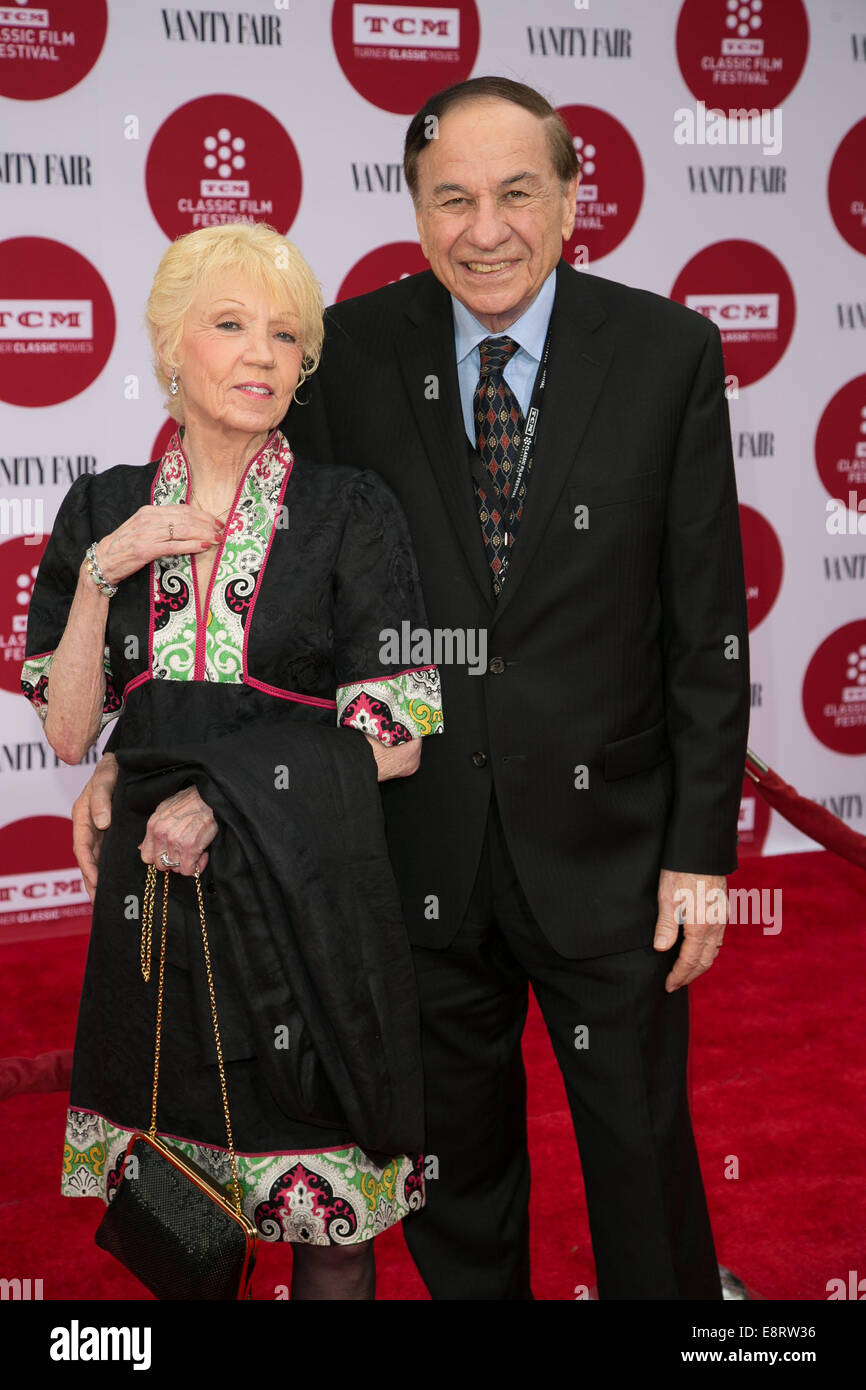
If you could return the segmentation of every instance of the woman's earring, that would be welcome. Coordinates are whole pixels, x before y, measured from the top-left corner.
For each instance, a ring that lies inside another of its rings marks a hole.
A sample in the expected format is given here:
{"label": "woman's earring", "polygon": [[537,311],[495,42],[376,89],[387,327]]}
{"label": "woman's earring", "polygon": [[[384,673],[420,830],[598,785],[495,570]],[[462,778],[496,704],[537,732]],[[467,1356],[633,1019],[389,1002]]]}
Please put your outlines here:
{"label": "woman's earring", "polygon": [[177,395],[179,390],[177,379],[177,370],[173,369],[172,376],[169,385],[169,393],[173,396]]}

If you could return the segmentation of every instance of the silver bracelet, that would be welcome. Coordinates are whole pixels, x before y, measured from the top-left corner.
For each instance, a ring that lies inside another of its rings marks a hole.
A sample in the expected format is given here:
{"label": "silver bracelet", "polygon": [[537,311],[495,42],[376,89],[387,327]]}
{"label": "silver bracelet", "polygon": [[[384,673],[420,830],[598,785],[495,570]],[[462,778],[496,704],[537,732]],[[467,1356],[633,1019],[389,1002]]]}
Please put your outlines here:
{"label": "silver bracelet", "polygon": [[118,588],[109,583],[102,572],[96,554],[95,543],[91,543],[85,554],[85,568],[101,592],[108,598],[115,596]]}

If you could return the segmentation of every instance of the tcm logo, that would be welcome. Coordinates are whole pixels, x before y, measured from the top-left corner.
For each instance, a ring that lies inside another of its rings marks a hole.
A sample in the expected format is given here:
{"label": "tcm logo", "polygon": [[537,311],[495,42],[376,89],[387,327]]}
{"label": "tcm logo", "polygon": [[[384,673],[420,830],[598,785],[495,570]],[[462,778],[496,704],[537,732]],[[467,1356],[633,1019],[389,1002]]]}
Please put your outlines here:
{"label": "tcm logo", "polygon": [[709,318],[719,329],[754,328],[778,330],[779,310],[779,294],[713,294],[709,295],[687,294],[684,304]]}
{"label": "tcm logo", "polygon": [[53,339],[66,340],[91,340],[93,336],[93,301],[88,299],[70,300],[3,299],[0,303],[0,339],[35,340]]}
{"label": "tcm logo", "polygon": [[87,897],[82,878],[74,867],[0,876],[0,914],[28,909],[36,905],[50,905],[56,909],[60,904],[79,905],[86,903]]}
{"label": "tcm logo", "polygon": [[457,49],[460,45],[460,11],[455,8],[420,6],[402,9],[396,7],[386,8],[379,5],[358,3],[353,6],[353,42],[357,45],[399,46],[420,48]]}
{"label": "tcm logo", "polygon": [[2,7],[0,11],[0,24],[7,25],[27,25],[42,28],[49,27],[49,14],[47,10],[36,10]]}
{"label": "tcm logo", "polygon": [[721,51],[723,56],[762,56],[764,51],[764,43],[762,39],[736,39],[726,38],[722,40]]}

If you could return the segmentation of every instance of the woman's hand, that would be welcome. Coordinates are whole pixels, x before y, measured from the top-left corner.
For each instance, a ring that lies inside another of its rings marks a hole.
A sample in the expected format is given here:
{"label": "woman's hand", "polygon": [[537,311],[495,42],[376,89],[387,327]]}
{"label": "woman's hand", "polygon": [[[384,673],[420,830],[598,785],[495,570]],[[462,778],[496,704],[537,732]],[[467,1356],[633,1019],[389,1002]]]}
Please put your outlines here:
{"label": "woman's hand", "polygon": [[139,848],[143,862],[156,865],[160,870],[166,867],[160,858],[163,852],[175,865],[174,871],[190,877],[204,870],[209,856],[204,851],[218,833],[218,827],[210,807],[201,798],[196,787],[183,790],[162,802],[148,820],[145,837]]}
{"label": "woman's hand", "polygon": [[124,523],[97,543],[96,554],[103,576],[114,586],[157,558],[172,555],[202,552],[219,542],[225,526],[209,513],[196,507],[179,504],[168,504],[160,506],[147,505],[140,508]]}

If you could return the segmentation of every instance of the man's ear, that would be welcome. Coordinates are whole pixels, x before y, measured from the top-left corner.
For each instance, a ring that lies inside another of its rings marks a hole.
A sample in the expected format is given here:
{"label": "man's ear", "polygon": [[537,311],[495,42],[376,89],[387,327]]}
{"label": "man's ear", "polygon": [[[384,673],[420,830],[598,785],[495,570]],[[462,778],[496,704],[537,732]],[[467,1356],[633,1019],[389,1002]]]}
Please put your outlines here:
{"label": "man's ear", "polygon": [[414,208],[416,224],[420,245],[425,258],[429,261],[429,257],[426,248],[426,239],[424,233],[422,217],[417,200],[414,204]]}

